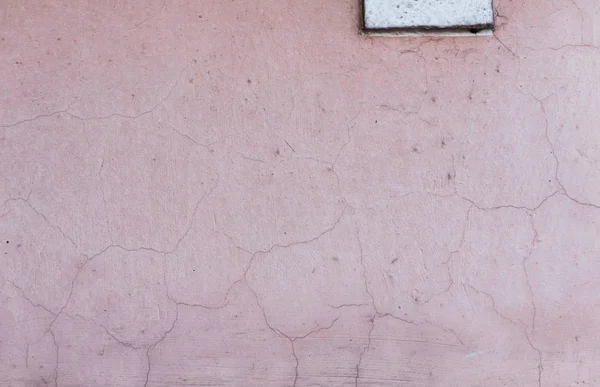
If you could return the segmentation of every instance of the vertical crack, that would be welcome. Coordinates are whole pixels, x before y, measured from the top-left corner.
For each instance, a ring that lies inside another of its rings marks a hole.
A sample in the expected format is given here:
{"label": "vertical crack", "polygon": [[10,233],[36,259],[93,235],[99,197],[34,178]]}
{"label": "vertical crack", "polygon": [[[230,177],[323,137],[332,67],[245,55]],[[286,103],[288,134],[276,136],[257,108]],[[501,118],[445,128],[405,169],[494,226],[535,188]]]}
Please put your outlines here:
{"label": "vertical crack", "polygon": [[292,353],[295,360],[295,374],[293,383],[293,387],[296,387],[297,382],[299,373],[298,374],[299,360],[295,351],[294,340],[295,342],[295,340],[288,337],[288,339],[290,342],[292,350]]}
{"label": "vertical crack", "polygon": [[541,351],[535,346],[534,345],[525,327],[524,326],[524,331],[525,335],[530,347],[537,352],[538,356],[538,387],[542,387],[543,361],[543,356]]}
{"label": "vertical crack", "polygon": [[545,132],[544,132],[546,140],[550,148],[553,157],[555,161],[555,179],[558,185],[563,192],[565,196],[574,202],[580,205],[593,208],[600,209],[600,206],[592,203],[586,202],[581,201],[571,196],[561,181],[559,177],[560,166],[560,162],[558,157],[556,153],[554,145],[550,139],[549,134],[549,124],[545,104],[547,100],[555,95],[554,93],[543,99],[538,98],[531,94],[527,94],[533,98],[539,103],[541,108],[544,115],[545,123]]}
{"label": "vertical crack", "polygon": [[318,328],[302,336],[291,337],[282,331],[275,327],[271,325],[269,321],[264,308],[260,302],[258,295],[255,290],[250,287],[246,280],[246,284],[248,288],[253,295],[255,299],[256,304],[262,312],[263,319],[266,325],[274,334],[278,336],[283,337],[289,341],[291,346],[292,354],[295,361],[294,374],[293,386],[296,387],[299,376],[299,359],[296,352],[295,347],[295,341],[303,339],[308,337],[313,334],[332,328],[339,319],[339,317],[335,318],[328,326]]}
{"label": "vertical crack", "polygon": [[278,336],[285,337],[290,343],[292,351],[292,354],[295,360],[295,374],[294,378],[293,385],[295,387],[297,382],[298,377],[298,373],[299,361],[297,355],[295,351],[294,342],[295,339],[289,336],[283,332],[276,328],[271,325],[268,320],[265,309],[260,302],[258,295],[255,290],[250,287],[246,280],[246,284],[248,288],[254,296],[257,305],[262,313],[263,319],[267,327],[274,333]]}
{"label": "vertical crack", "polygon": [[370,349],[371,345],[371,336],[375,326],[375,317],[373,317],[369,320],[371,324],[371,325],[367,338],[367,344],[360,353],[359,360],[356,366],[355,385],[355,387],[358,387],[360,376],[361,378],[361,369],[363,358],[366,352]]}
{"label": "vertical crack", "polygon": [[56,341],[55,333],[51,330],[49,330],[50,335],[52,336],[53,344],[55,348],[56,357],[55,362],[54,377],[54,381],[55,387],[58,387],[59,371],[58,373],[59,365],[59,347]]}
{"label": "vertical crack", "polygon": [[105,210],[105,219],[107,226],[108,233],[110,238],[111,244],[114,244],[114,241],[112,233],[111,226],[108,214],[108,208],[104,186],[104,182],[102,176],[102,172],[104,167],[105,161],[103,157],[102,159],[99,174],[100,184],[102,197]]}
{"label": "vertical crack", "polygon": [[371,326],[368,334],[366,347],[365,345],[362,350],[359,357],[359,360],[356,366],[355,387],[358,387],[359,380],[361,375],[361,369],[363,358],[366,352],[370,349],[371,345],[371,336],[375,326],[375,319],[378,313],[375,301],[375,297],[370,290],[368,284],[367,274],[367,270],[364,259],[364,252],[361,239],[359,231],[357,226],[356,231],[356,235],[359,247],[360,255],[360,263],[362,267],[363,271],[364,287],[371,300],[371,304],[373,309],[373,314],[370,319]]}
{"label": "vertical crack", "polygon": [[526,325],[522,321],[517,322],[505,316],[497,310],[493,296],[489,293],[484,291],[479,290],[471,285],[463,283],[463,287],[467,286],[477,293],[485,295],[491,301],[494,312],[503,319],[518,327],[521,327],[529,346],[537,353],[538,357],[538,387],[542,387],[543,360],[542,352],[534,345],[531,339]]}
{"label": "vertical crack", "polygon": [[26,346],[25,361],[26,368],[29,368],[29,342],[26,342]]}
{"label": "vertical crack", "polygon": [[523,269],[526,281],[526,284],[529,290],[533,312],[530,332],[534,332],[537,313],[537,308],[535,303],[533,291],[528,272],[527,267],[527,263],[534,251],[538,236],[538,233],[534,223],[533,216],[532,214],[528,214],[530,219],[531,226],[533,230],[534,234],[532,241],[530,250],[526,257],[522,260]]}
{"label": "vertical crack", "polygon": [[147,364],[147,369],[146,378],[144,383],[144,387],[148,386],[151,369],[151,353],[158,344],[165,340],[170,333],[174,330],[175,326],[178,321],[179,317],[179,309],[177,305],[176,306],[175,313],[175,317],[170,328],[164,333],[164,335],[153,344],[149,346],[146,352]]}

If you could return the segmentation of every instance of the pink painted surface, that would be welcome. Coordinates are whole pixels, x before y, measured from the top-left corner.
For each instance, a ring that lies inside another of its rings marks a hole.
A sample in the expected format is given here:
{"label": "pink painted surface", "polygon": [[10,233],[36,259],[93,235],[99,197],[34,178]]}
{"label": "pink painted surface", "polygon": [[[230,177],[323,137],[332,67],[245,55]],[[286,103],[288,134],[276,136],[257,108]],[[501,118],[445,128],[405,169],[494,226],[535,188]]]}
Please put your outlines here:
{"label": "pink painted surface", "polygon": [[515,386],[600,386],[600,58],[600,6],[596,0],[498,0],[496,36],[481,38],[368,38],[358,34],[359,1],[97,1],[3,0],[0,7],[0,386],[400,386],[412,387]]}

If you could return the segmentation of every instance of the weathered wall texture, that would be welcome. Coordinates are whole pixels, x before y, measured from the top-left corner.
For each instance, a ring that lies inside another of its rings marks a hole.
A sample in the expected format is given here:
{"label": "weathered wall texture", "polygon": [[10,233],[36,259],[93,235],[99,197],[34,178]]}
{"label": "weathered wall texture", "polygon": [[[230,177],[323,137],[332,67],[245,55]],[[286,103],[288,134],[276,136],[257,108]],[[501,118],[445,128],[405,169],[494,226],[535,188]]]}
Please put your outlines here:
{"label": "weathered wall texture", "polygon": [[497,35],[478,38],[370,38],[358,35],[358,1],[2,0],[0,10],[0,386],[440,386],[599,386],[600,354],[600,4],[595,0],[497,0]]}

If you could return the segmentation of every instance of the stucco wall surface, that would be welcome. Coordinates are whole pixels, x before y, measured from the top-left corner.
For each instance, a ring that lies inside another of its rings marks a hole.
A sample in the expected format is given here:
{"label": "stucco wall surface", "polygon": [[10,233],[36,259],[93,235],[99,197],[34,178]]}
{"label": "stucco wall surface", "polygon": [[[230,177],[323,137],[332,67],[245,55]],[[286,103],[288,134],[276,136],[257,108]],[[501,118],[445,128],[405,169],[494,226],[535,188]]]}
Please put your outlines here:
{"label": "stucco wall surface", "polygon": [[1,0],[0,7],[0,386],[240,386],[566,387],[600,386],[600,4],[595,0],[496,0],[496,35],[471,38],[384,38],[359,35],[359,1]]}

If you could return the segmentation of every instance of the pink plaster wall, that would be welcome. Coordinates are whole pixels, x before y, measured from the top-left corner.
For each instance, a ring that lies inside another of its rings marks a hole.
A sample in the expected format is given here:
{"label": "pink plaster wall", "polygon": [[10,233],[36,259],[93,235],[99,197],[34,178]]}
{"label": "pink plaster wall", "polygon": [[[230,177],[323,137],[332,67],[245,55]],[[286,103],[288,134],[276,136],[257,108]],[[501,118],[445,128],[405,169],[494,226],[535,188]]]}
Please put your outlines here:
{"label": "pink plaster wall", "polygon": [[0,13],[0,386],[287,386],[523,387],[600,386],[600,4],[595,0],[496,0],[497,32],[492,38],[371,38],[358,35],[359,1],[1,0]]}

